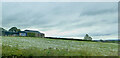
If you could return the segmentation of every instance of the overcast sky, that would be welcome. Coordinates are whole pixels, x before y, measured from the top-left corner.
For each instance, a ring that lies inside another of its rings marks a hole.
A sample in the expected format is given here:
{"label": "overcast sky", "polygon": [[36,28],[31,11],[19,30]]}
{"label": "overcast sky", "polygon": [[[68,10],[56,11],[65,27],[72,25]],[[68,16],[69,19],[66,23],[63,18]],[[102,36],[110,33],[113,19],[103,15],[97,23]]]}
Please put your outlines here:
{"label": "overcast sky", "polygon": [[2,2],[118,2],[120,0],[2,0]]}
{"label": "overcast sky", "polygon": [[95,39],[115,39],[117,38],[118,30],[118,3],[116,2],[96,2],[98,3],[92,2],[57,2],[37,2],[16,2],[4,2],[2,5],[2,26],[7,29],[12,28],[10,27],[15,26],[23,30],[27,29],[36,30],[40,31],[41,32],[45,33],[46,36],[50,36],[65,37],[69,37],[82,38],[86,35],[84,34],[88,34],[91,36]]}

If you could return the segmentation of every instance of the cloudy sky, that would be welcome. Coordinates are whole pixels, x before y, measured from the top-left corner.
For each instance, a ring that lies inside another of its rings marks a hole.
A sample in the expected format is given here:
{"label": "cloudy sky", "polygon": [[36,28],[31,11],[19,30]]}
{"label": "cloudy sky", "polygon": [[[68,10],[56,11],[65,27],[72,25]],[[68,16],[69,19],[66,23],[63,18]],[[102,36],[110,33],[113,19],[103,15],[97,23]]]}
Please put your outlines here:
{"label": "cloudy sky", "polygon": [[78,38],[82,38],[86,35],[84,34],[89,34],[94,39],[117,39],[118,29],[118,3],[116,2],[96,2],[98,3],[92,2],[5,2],[3,3],[2,4],[2,26],[7,29],[11,28],[11,27],[15,26],[23,30],[28,29],[41,31],[40,32],[46,33],[44,34],[47,36],[64,37],[71,37]]}

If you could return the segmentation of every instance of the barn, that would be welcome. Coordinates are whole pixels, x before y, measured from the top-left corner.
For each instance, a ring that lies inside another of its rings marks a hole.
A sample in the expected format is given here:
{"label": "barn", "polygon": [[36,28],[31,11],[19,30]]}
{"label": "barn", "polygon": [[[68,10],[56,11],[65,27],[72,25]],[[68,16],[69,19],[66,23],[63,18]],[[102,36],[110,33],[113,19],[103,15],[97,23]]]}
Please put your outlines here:
{"label": "barn", "polygon": [[39,32],[40,31],[29,30],[25,30],[25,31],[27,34],[27,36],[32,37],[39,37],[44,38],[46,36],[44,34]]}
{"label": "barn", "polygon": [[20,31],[18,32],[19,36],[27,36],[27,33],[24,31]]}
{"label": "barn", "polygon": [[45,36],[45,34],[38,31],[30,30],[25,30],[23,31],[16,32],[4,31],[2,32],[2,36],[17,36],[30,37],[39,37],[44,38]]}
{"label": "barn", "polygon": [[19,36],[18,32],[14,32],[6,31],[2,31],[2,35],[5,36]]}

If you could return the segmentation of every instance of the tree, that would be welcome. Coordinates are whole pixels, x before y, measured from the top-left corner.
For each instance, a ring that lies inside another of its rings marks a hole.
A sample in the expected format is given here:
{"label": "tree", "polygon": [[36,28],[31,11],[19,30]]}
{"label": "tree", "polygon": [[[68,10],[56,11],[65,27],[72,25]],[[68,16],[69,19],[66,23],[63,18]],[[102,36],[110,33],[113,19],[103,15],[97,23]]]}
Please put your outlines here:
{"label": "tree", "polygon": [[4,30],[6,29],[0,27],[0,36],[4,35],[4,32],[8,30]]}
{"label": "tree", "polygon": [[104,40],[100,39],[101,42],[104,42],[102,41]]}
{"label": "tree", "polygon": [[87,33],[84,38],[84,40],[92,40],[92,39]]}
{"label": "tree", "polygon": [[6,30],[4,30],[6,29],[0,27],[0,32],[4,31],[8,31]]}
{"label": "tree", "polygon": [[15,31],[18,32],[22,30],[18,29]]}
{"label": "tree", "polygon": [[13,27],[9,29],[9,31],[14,32],[22,31],[19,29],[17,29],[17,27]]}

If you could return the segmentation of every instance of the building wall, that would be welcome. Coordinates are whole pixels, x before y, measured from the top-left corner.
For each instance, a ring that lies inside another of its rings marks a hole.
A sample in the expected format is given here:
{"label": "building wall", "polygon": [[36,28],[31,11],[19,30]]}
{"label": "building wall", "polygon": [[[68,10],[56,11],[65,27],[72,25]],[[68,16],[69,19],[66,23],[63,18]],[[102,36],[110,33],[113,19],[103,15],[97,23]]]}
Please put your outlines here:
{"label": "building wall", "polygon": [[19,36],[27,36],[27,34],[25,33],[19,33]]}
{"label": "building wall", "polygon": [[[44,38],[44,34],[41,33],[37,33],[37,32],[27,32],[27,35],[28,33],[32,33],[36,35],[34,37],[41,37],[41,38]],[[33,37],[33,36],[32,37]]]}
{"label": "building wall", "polygon": [[[34,37],[39,37],[44,38],[46,36],[42,33],[36,32],[20,32],[16,33],[12,32],[2,32],[2,34],[0,35],[5,36],[22,36]],[[30,33],[30,35],[28,36],[28,33]]]}
{"label": "building wall", "polygon": [[18,34],[14,34],[11,36],[18,36]]}
{"label": "building wall", "polygon": [[36,33],[31,32],[27,32],[27,36],[30,37],[36,37],[35,34]]}

